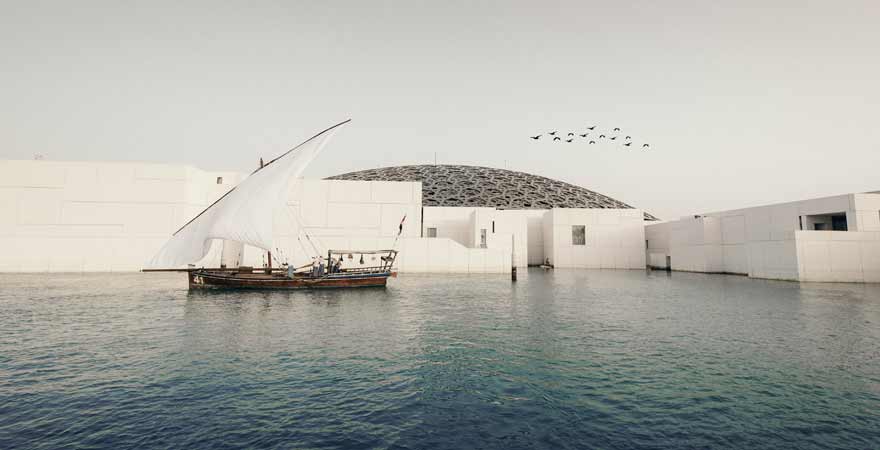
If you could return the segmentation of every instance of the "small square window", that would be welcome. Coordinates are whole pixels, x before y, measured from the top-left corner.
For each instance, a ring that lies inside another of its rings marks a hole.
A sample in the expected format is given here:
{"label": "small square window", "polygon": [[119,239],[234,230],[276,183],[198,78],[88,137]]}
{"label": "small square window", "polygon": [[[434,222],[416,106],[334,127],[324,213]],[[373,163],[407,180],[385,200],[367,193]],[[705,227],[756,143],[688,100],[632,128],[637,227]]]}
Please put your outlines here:
{"label": "small square window", "polygon": [[223,177],[217,177],[216,180],[216,184],[223,184]]}
{"label": "small square window", "polygon": [[585,225],[572,225],[572,245],[577,245],[581,246],[585,245]]}
{"label": "small square window", "polygon": [[429,238],[436,238],[437,236],[437,228],[433,227],[430,227],[426,229],[426,237]]}

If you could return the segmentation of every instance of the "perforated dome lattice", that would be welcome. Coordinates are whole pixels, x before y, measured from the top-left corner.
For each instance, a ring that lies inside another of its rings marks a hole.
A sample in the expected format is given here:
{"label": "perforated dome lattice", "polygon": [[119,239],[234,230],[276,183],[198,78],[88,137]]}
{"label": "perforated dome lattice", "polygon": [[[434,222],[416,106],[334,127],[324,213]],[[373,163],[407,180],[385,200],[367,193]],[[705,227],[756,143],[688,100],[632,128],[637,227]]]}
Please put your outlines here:
{"label": "perforated dome lattice", "polygon": [[[337,180],[386,181],[422,181],[422,202],[423,206],[494,207],[498,209],[602,208],[632,209],[630,205],[587,189],[567,183],[526,173],[485,167],[454,165],[414,165],[379,168],[341,174],[327,178]],[[645,220],[659,219],[645,212]]]}

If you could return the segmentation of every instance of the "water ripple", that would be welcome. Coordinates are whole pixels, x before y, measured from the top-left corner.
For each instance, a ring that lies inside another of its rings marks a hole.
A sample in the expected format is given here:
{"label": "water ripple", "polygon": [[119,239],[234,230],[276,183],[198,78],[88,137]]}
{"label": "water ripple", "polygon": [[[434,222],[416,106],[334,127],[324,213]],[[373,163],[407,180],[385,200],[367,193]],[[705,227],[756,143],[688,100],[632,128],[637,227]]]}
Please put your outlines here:
{"label": "water ripple", "polygon": [[515,285],[502,276],[401,276],[386,290],[299,292],[186,292],[184,278],[174,274],[0,275],[0,448],[426,448],[588,448],[631,449],[731,448],[880,449],[880,286],[801,284],[712,275],[649,273],[638,271],[527,271]]}

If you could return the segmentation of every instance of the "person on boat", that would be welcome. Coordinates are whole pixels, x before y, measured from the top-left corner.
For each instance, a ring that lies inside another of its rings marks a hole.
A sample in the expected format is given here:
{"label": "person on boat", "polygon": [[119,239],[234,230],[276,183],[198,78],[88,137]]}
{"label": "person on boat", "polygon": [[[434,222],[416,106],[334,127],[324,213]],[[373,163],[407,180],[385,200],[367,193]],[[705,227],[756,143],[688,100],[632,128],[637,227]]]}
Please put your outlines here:
{"label": "person on boat", "polygon": [[286,269],[287,277],[292,279],[295,275],[295,267],[292,265],[286,265]]}
{"label": "person on boat", "polygon": [[317,257],[313,257],[312,262],[312,275],[316,277],[318,276],[319,264],[318,262],[319,258]]}
{"label": "person on boat", "polygon": [[319,277],[324,275],[325,267],[323,258],[321,258],[319,259],[318,268],[318,272],[317,276],[319,276]]}

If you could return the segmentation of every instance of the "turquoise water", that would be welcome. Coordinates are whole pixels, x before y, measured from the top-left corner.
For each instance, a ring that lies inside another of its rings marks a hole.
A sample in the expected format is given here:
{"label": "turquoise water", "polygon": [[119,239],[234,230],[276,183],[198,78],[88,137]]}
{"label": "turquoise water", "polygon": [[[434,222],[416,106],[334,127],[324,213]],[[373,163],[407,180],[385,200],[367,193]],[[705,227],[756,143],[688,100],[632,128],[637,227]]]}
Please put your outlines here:
{"label": "turquoise water", "polygon": [[294,292],[187,292],[183,274],[0,275],[0,448],[466,448],[627,448],[880,449],[880,285],[792,284],[731,276],[635,271],[527,271],[515,285],[505,276],[401,276],[385,290]]}

